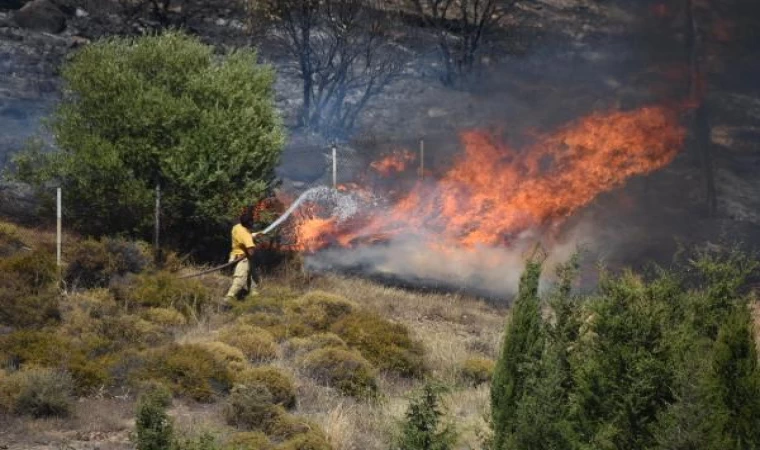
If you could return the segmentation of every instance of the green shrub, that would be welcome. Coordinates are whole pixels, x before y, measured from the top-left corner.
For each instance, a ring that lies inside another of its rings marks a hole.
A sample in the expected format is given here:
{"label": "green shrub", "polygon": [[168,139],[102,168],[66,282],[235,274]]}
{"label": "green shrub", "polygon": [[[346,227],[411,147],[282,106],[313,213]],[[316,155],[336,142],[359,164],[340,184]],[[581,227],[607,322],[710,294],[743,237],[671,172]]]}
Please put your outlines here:
{"label": "green shrub", "polygon": [[18,227],[12,224],[0,222],[0,257],[7,257],[12,255],[23,248],[25,245],[21,237]]}
{"label": "green shrub", "polygon": [[174,308],[190,318],[200,312],[204,306],[210,302],[212,297],[210,292],[200,281],[193,279],[180,279],[174,274],[167,272],[159,272],[154,274],[140,274],[131,278],[122,285],[114,286],[114,293],[118,299],[131,306],[137,306],[167,308]]}
{"label": "green shrub", "polygon": [[296,301],[289,304],[287,308],[287,313],[290,323],[296,323],[304,325],[310,330],[315,331],[325,331],[329,329],[331,325],[351,313],[356,309],[356,305],[342,297],[335,295],[319,291],[313,291],[306,294]]}
{"label": "green shrub", "polygon": [[31,294],[37,294],[47,290],[57,280],[57,269],[54,255],[42,250],[38,250],[31,252],[22,252],[9,257],[0,259],[0,275],[4,278],[16,278],[23,287],[23,292]]}
{"label": "green shrub", "polygon": [[460,369],[460,376],[465,383],[474,386],[490,382],[492,378],[495,365],[494,360],[479,358],[471,358],[473,359],[468,359],[463,362]]}
{"label": "green shrub", "polygon": [[222,342],[213,341],[211,342],[205,342],[196,344],[210,352],[218,361],[226,366],[231,372],[236,374],[248,368],[249,366],[246,356],[240,349]]}
{"label": "green shrub", "polygon": [[347,349],[347,345],[342,339],[333,333],[319,333],[304,338],[298,337],[292,338],[285,342],[283,348],[284,354],[288,357],[297,357],[316,349],[330,347]]}
{"label": "green shrub", "polygon": [[45,417],[63,417],[68,416],[73,408],[73,391],[74,385],[70,375],[63,371],[46,368],[30,368],[21,370],[9,375],[2,381],[4,385],[1,390],[7,393],[2,396],[8,404],[4,405],[17,415],[29,415],[36,418]]}
{"label": "green shrub", "polygon": [[106,287],[114,276],[123,276],[128,273],[139,273],[149,265],[151,260],[149,255],[144,246],[121,239],[105,238],[99,241],[92,239],[83,240],[67,246],[64,258],[67,263],[64,277],[69,285],[83,288]]}
{"label": "green shrub", "polygon": [[232,435],[225,443],[225,450],[271,450],[273,447],[268,437],[262,432],[240,432]]}
{"label": "green shrub", "polygon": [[135,441],[137,450],[167,450],[171,449],[173,438],[173,425],[172,421],[166,412],[167,405],[165,396],[153,393],[148,393],[141,396],[138,401],[135,423],[136,432]]}
{"label": "green shrub", "polygon": [[238,323],[258,327],[270,332],[276,340],[280,341],[286,338],[290,333],[288,325],[285,320],[284,317],[270,313],[264,312],[256,312],[249,314],[244,314],[238,318]]}
{"label": "green shrub", "polygon": [[318,429],[318,425],[305,421],[299,417],[288,414],[282,414],[269,423],[266,430],[267,434],[274,440],[279,441],[287,440],[306,433],[313,429]]}
{"label": "green shrub", "polygon": [[324,434],[317,428],[313,428],[303,433],[299,434],[275,447],[275,450],[332,450]]}
{"label": "green shrub", "polygon": [[410,403],[405,415],[405,419],[401,425],[401,431],[397,440],[397,449],[402,450],[447,450],[453,448],[456,441],[456,432],[453,425],[444,423],[442,419],[446,416],[440,404],[440,396],[446,391],[443,387],[428,383],[423,386],[421,391]]}
{"label": "green shrub", "polygon": [[255,362],[268,361],[276,358],[278,347],[272,334],[265,330],[257,327],[240,324],[235,324],[227,327],[220,330],[219,337],[220,341],[240,349],[246,356],[250,360]]}
{"label": "green shrub", "polygon": [[187,324],[187,318],[174,308],[149,308],[141,313],[141,317],[149,322],[165,327],[180,327]]}
{"label": "green shrub", "polygon": [[146,355],[143,367],[139,368],[136,375],[139,380],[154,380],[166,384],[175,395],[186,396],[195,400],[203,402],[210,402],[218,395],[225,392],[231,387],[232,379],[229,369],[207,350],[200,346],[191,344],[185,345],[172,344],[167,346],[149,351]]}
{"label": "green shrub", "polygon": [[243,429],[257,431],[265,431],[274,423],[280,420],[282,415],[287,415],[282,408],[274,404],[272,395],[267,388],[259,384],[251,385],[236,385],[228,397],[224,409],[224,415],[228,424]]}
{"label": "green shrub", "polygon": [[419,376],[424,373],[423,348],[421,344],[410,337],[409,330],[403,325],[390,322],[375,314],[364,312],[354,312],[335,323],[330,330],[342,338],[348,345],[357,349],[371,362],[378,368],[397,373],[404,376]]}
{"label": "green shrub", "polygon": [[235,379],[237,383],[248,385],[261,385],[267,388],[272,396],[272,402],[287,408],[294,408],[296,405],[296,391],[292,380],[289,376],[278,369],[270,366],[271,367],[257,367],[248,369],[236,375]]}
{"label": "green shrub", "polygon": [[336,348],[324,348],[313,351],[303,356],[301,363],[306,372],[318,381],[336,388],[345,395],[357,397],[374,397],[377,393],[377,386],[375,378],[375,372],[371,364],[360,354],[353,351]]}
{"label": "green shrub", "polygon": [[129,347],[139,349],[161,345],[170,341],[172,337],[169,331],[163,329],[158,326],[135,315],[129,314],[124,314],[104,318],[97,322],[97,334],[107,341],[109,346],[109,351],[114,351]]}
{"label": "green shrub", "polygon": [[0,273],[0,318],[0,324],[17,328],[38,328],[58,323],[61,319],[58,294],[52,289],[35,293],[28,292],[27,287],[16,275]]}

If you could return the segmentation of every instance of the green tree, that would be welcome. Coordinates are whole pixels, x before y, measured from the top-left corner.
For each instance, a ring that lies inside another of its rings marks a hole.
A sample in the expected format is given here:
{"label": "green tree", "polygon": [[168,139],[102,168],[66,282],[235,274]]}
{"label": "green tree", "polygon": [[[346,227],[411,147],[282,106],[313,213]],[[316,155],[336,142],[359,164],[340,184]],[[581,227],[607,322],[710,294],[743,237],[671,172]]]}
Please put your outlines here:
{"label": "green tree", "polygon": [[169,401],[171,401],[154,394],[143,394],[138,402],[135,424],[136,429],[135,438],[135,442],[137,450],[167,450],[171,448],[174,435],[173,432],[173,424],[166,411]]}
{"label": "green tree", "polygon": [[494,431],[493,442],[494,449],[499,450],[506,448],[516,429],[518,406],[525,393],[532,374],[540,359],[543,345],[542,326],[538,288],[543,263],[533,258],[527,262],[526,268],[521,277],[518,295],[505,331],[505,335],[500,356],[495,367],[491,390],[492,422]]}
{"label": "green tree", "polygon": [[41,186],[56,182],[63,186],[65,219],[83,233],[95,236],[118,233],[149,237],[153,220],[154,188],[160,184],[162,191],[162,225],[166,239],[197,251],[206,236],[226,236],[221,227],[246,204],[259,198],[275,183],[274,172],[284,140],[282,124],[273,106],[273,69],[256,63],[256,53],[252,51],[234,51],[221,58],[215,56],[213,48],[179,32],[168,32],[162,35],[133,39],[113,38],[85,47],[63,68],[64,96],[50,123],[60,151],[48,155],[32,152],[23,153],[15,158],[18,178]]}
{"label": "green tree", "polygon": [[426,383],[417,397],[412,400],[407,410],[397,445],[398,450],[448,450],[453,448],[456,438],[456,432],[452,425],[442,423],[442,419],[445,414],[440,405],[440,397],[445,392],[445,388],[439,385],[431,383]]}

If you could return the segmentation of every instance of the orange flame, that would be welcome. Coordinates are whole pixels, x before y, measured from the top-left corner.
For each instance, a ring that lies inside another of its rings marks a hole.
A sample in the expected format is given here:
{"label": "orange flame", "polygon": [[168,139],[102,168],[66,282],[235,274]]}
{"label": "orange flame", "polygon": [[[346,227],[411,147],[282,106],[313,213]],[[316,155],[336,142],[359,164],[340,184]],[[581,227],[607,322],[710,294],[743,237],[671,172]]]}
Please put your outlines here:
{"label": "orange flame", "polygon": [[388,176],[392,174],[405,171],[409,162],[413,162],[416,158],[416,155],[406,150],[394,150],[391,154],[387,155],[382,159],[371,163],[370,166],[379,173],[385,176]]}
{"label": "orange flame", "polygon": [[508,246],[515,237],[528,230],[556,228],[569,216],[589,203],[600,194],[623,185],[630,177],[648,173],[663,167],[674,159],[683,144],[684,132],[675,113],[660,107],[648,107],[628,112],[596,113],[545,136],[538,137],[535,143],[522,151],[517,151],[498,141],[489,134],[479,131],[468,131],[461,134],[464,152],[451,168],[434,183],[419,183],[405,196],[385,210],[372,210],[344,224],[330,218],[306,217],[295,227],[297,239],[303,250],[312,251],[331,245],[348,247],[385,240],[404,234],[415,235],[438,247]]}

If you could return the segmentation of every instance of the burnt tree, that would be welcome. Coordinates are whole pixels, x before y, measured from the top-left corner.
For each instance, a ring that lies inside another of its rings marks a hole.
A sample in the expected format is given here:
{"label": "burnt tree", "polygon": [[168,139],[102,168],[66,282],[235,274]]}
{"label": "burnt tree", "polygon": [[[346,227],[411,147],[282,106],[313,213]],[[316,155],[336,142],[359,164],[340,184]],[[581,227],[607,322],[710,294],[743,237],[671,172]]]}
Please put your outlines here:
{"label": "burnt tree", "polygon": [[501,20],[516,4],[516,0],[407,0],[408,4],[422,20],[424,24],[435,32],[440,60],[443,68],[440,78],[445,85],[451,86],[471,72],[476,64],[478,53],[485,38],[497,28]]}
{"label": "burnt tree", "polygon": [[263,0],[250,3],[250,13],[257,20],[268,19],[267,28],[292,60],[293,67],[302,81],[302,105],[300,115],[300,124],[332,136],[349,134],[355,127],[357,119],[370,100],[379,94],[400,75],[409,54],[395,39],[394,29],[399,23],[392,12],[380,8],[372,0]]}

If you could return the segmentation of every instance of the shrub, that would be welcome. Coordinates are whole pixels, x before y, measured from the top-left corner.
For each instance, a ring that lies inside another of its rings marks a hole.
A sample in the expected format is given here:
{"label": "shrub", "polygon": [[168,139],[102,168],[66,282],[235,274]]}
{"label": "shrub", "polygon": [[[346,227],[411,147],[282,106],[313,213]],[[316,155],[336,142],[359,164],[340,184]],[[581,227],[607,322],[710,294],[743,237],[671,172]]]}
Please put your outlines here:
{"label": "shrub", "polygon": [[226,366],[231,372],[236,373],[244,370],[249,366],[245,354],[240,349],[224,343],[222,342],[214,341],[212,342],[205,342],[197,344],[211,353],[218,361]]}
{"label": "shrub", "polygon": [[231,385],[232,377],[227,367],[207,350],[198,345],[181,345],[173,344],[147,352],[144,367],[139,369],[136,375],[139,380],[154,380],[164,383],[176,395],[186,396],[198,401],[205,402],[213,400],[215,396],[228,390]]}
{"label": "shrub", "polygon": [[271,450],[273,447],[268,437],[262,432],[240,432],[232,435],[225,444],[225,450]]}
{"label": "shrub", "polygon": [[210,302],[212,296],[210,292],[200,281],[193,279],[180,279],[174,274],[167,272],[160,272],[153,274],[140,274],[127,281],[125,285],[113,287],[116,297],[131,306],[137,306],[173,308],[181,312],[186,316],[190,317],[200,312],[203,306]]}
{"label": "shrub", "polygon": [[171,335],[165,330],[152,323],[132,314],[124,314],[105,318],[98,322],[98,334],[108,342],[110,351],[122,349],[127,347],[138,348],[137,349],[161,345],[171,340]]}
{"label": "shrub", "polygon": [[256,312],[251,314],[244,314],[238,318],[238,323],[248,325],[250,325],[264,329],[271,333],[276,340],[280,341],[286,338],[289,333],[290,335],[289,327],[284,318],[275,314],[264,312]]}
{"label": "shrub", "polygon": [[463,362],[460,371],[460,376],[465,383],[475,386],[490,382],[492,378],[495,365],[495,361],[481,358],[472,358]]}
{"label": "shrub", "polygon": [[403,325],[390,322],[375,314],[364,312],[354,312],[334,324],[331,330],[342,338],[349,346],[357,348],[367,359],[381,369],[391,371],[406,376],[421,376],[424,372],[423,349],[421,344],[411,338],[408,329]]}
{"label": "shrub", "polygon": [[313,429],[318,429],[317,425],[307,422],[300,418],[289,414],[281,414],[277,419],[270,422],[267,427],[266,432],[273,439],[279,441],[287,440],[306,433]]}
{"label": "shrub", "polygon": [[58,323],[61,319],[61,314],[59,308],[59,299],[57,293],[52,289],[35,293],[29,293],[25,284],[13,275],[0,273],[0,320],[0,324],[20,328],[38,328]]}
{"label": "shrub", "polygon": [[298,300],[289,304],[287,312],[290,322],[302,324],[314,331],[325,331],[329,329],[331,325],[349,314],[356,309],[356,305],[342,297],[319,291],[313,291],[306,294]]}
{"label": "shrub", "polygon": [[71,285],[83,288],[106,287],[114,276],[122,276],[128,273],[139,273],[150,264],[150,257],[146,249],[138,244],[121,239],[105,238],[99,241],[92,239],[83,240],[67,247],[65,258],[67,262],[64,278]]}
{"label": "shrub", "polygon": [[165,397],[160,394],[148,393],[141,396],[138,402],[136,417],[135,421],[136,433],[135,442],[137,450],[167,450],[171,448],[173,437],[173,424],[166,411],[167,406]]}
{"label": "shrub", "polygon": [[306,372],[318,381],[336,388],[345,395],[357,397],[374,397],[377,393],[377,386],[375,378],[375,372],[371,364],[357,352],[336,348],[323,348],[311,352],[303,356],[301,363]]}
{"label": "shrub", "polygon": [[345,342],[339,337],[333,333],[320,333],[303,338],[295,337],[285,342],[283,350],[286,356],[291,357],[296,356],[300,356],[313,350],[330,347],[341,348],[345,349],[348,348]]}
{"label": "shrub", "polygon": [[239,324],[235,324],[224,328],[220,331],[219,340],[242,350],[248,359],[255,362],[273,360],[277,355],[277,346],[272,334],[265,330],[257,327]]}
{"label": "shrub", "polygon": [[456,434],[454,426],[441,422],[445,414],[440,405],[440,395],[446,391],[443,387],[428,383],[423,386],[420,393],[410,403],[405,415],[405,419],[401,426],[401,432],[398,438],[397,446],[401,450],[447,450],[453,448],[456,440]]}
{"label": "shrub", "polygon": [[24,252],[0,259],[0,274],[2,274],[2,278],[16,278],[23,288],[23,292],[31,294],[37,294],[41,292],[46,291],[57,278],[57,270],[54,256],[45,251],[37,250],[32,252]]}
{"label": "shrub", "polygon": [[279,421],[280,417],[286,414],[282,408],[273,404],[273,397],[267,388],[259,384],[251,385],[236,385],[232,390],[226,402],[224,409],[224,415],[228,424],[244,429],[251,430],[267,430],[273,423]]}
{"label": "shrub", "polygon": [[299,434],[277,446],[275,450],[332,450],[323,432],[317,428],[312,428],[304,433]]}
{"label": "shrub", "polygon": [[38,418],[43,417],[64,417],[69,415],[73,407],[73,389],[74,385],[70,375],[62,371],[46,368],[31,368],[18,371],[6,377],[3,382],[5,386],[2,390],[8,393],[3,396],[8,404],[9,409],[16,414],[27,415]]}
{"label": "shrub", "polygon": [[290,377],[276,368],[271,367],[259,367],[248,369],[240,373],[236,377],[236,382],[245,385],[253,385],[257,384],[266,387],[272,396],[272,402],[287,408],[294,408],[296,404],[296,390]]}
{"label": "shrub", "polygon": [[7,257],[12,255],[23,248],[25,246],[17,226],[7,223],[0,223],[0,257]]}
{"label": "shrub", "polygon": [[187,318],[174,308],[149,308],[141,313],[142,318],[152,323],[165,327],[179,327],[187,324]]}
{"label": "shrub", "polygon": [[18,366],[24,364],[30,364],[46,366],[58,365],[62,356],[70,354],[72,350],[71,342],[67,339],[52,332],[29,330],[20,330],[4,336],[0,336],[0,359],[12,366]]}

